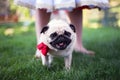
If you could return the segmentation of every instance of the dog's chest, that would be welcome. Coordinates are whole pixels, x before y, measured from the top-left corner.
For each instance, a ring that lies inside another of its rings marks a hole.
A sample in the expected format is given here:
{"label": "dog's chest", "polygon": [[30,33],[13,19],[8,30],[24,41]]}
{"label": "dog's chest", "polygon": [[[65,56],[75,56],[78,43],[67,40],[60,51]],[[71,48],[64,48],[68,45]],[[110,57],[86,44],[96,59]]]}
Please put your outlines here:
{"label": "dog's chest", "polygon": [[59,51],[49,50],[49,55],[55,56],[59,56],[64,57],[69,55],[70,54],[68,50]]}

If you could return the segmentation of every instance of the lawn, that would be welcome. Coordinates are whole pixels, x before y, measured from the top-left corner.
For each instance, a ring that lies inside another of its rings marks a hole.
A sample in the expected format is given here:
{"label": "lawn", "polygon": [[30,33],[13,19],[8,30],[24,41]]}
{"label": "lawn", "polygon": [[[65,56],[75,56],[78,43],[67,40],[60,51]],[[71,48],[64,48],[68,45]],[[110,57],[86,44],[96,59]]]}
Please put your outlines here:
{"label": "lawn", "polygon": [[55,58],[54,62],[50,68],[43,67],[40,59],[35,59],[34,56],[36,48],[36,40],[34,26],[33,24],[29,25],[29,27],[22,26],[22,22],[17,24],[4,24],[0,25],[0,80],[119,80],[120,74],[120,28],[102,27],[97,29],[87,28],[83,28],[83,43],[85,47],[96,52],[95,56],[84,55],[80,53],[74,52],[73,53],[73,60],[72,64],[71,69],[70,71],[66,71],[64,68],[64,63],[62,58]]}

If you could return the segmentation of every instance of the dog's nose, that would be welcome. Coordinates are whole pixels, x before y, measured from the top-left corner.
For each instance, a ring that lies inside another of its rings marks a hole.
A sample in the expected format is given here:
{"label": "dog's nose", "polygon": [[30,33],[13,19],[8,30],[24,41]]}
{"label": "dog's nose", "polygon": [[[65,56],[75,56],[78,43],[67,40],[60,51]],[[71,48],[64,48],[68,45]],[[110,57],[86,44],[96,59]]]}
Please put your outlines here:
{"label": "dog's nose", "polygon": [[58,41],[64,41],[65,39],[66,38],[62,35],[59,35],[58,37]]}

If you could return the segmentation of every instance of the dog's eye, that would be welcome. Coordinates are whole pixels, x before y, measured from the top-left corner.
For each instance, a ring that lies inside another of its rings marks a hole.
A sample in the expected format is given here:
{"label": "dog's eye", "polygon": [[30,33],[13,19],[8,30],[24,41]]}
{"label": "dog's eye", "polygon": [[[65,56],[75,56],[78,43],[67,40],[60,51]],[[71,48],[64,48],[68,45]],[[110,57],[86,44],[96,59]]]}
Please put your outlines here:
{"label": "dog's eye", "polygon": [[52,33],[50,36],[52,39],[56,37],[58,34],[55,32],[56,33]]}
{"label": "dog's eye", "polygon": [[66,31],[65,30],[64,35],[65,35],[69,37],[71,36],[71,33]]}

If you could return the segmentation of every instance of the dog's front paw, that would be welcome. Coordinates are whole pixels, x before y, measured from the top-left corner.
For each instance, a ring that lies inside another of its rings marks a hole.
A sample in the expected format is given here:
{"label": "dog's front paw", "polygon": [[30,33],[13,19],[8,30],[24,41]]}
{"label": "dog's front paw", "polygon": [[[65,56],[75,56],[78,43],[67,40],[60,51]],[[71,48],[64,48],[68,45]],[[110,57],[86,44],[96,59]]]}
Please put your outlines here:
{"label": "dog's front paw", "polygon": [[66,71],[67,70],[70,70],[70,66],[65,66]]}
{"label": "dog's front paw", "polygon": [[50,64],[46,61],[47,62],[43,62],[42,65],[48,68],[52,67],[51,66],[51,64]]}

